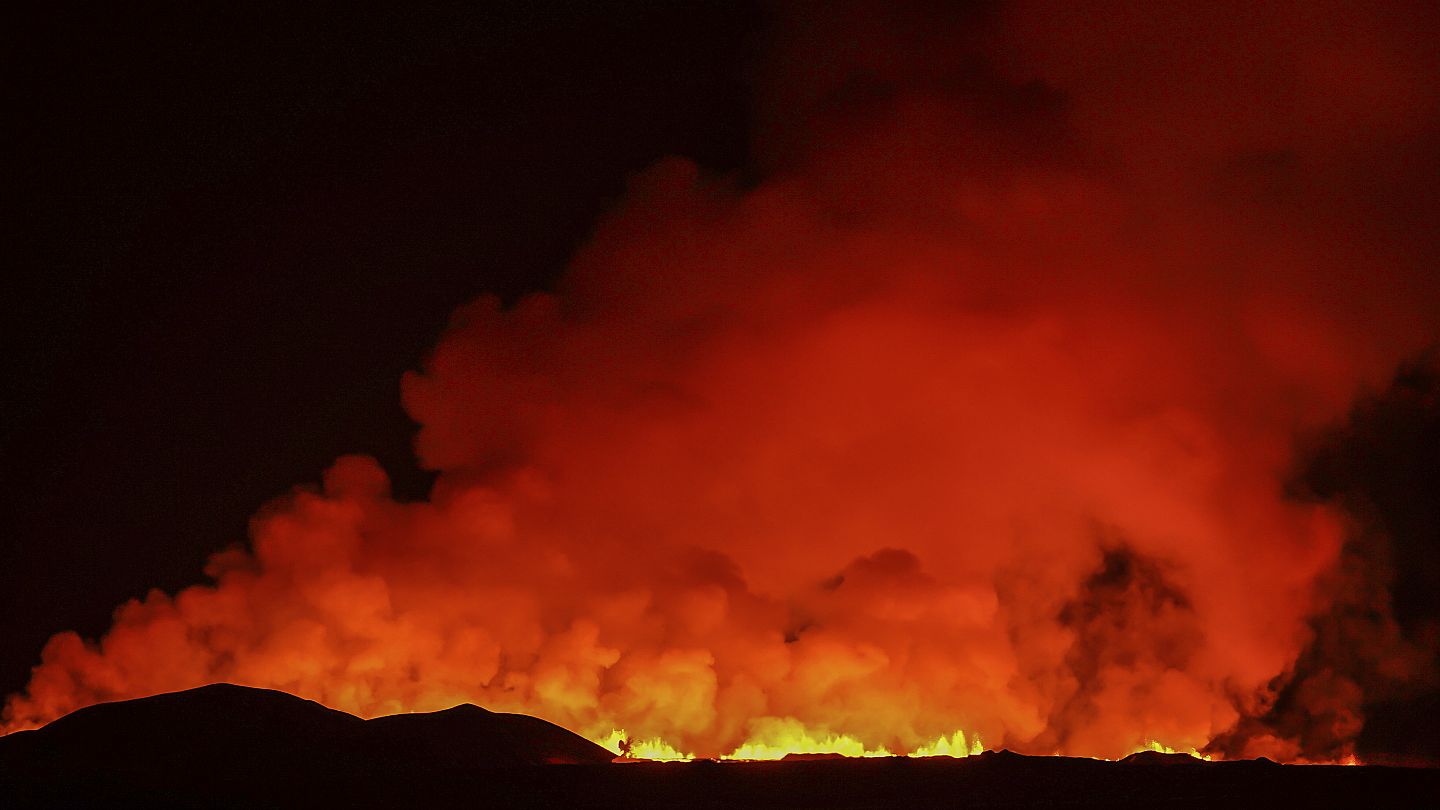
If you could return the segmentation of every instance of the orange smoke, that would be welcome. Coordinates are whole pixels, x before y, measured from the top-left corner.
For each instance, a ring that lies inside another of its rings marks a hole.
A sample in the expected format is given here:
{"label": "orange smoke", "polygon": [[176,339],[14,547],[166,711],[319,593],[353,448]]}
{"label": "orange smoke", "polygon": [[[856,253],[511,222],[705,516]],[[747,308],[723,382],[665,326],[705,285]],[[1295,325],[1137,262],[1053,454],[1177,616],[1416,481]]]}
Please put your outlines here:
{"label": "orange smoke", "polygon": [[[1025,752],[1117,757],[1142,748],[1200,749],[1263,709],[1306,645],[1347,528],[1338,512],[1284,498],[1296,438],[1341,418],[1355,393],[1437,338],[1440,292],[1425,268],[1424,195],[1414,170],[1436,116],[1431,39],[1394,14],[1331,14],[1307,2],[1245,22],[1207,2],[1192,10],[1136,8],[1068,18],[1017,4],[986,18],[945,22],[897,11],[781,15],[756,142],[768,179],[748,188],[669,158],[634,180],[626,202],[603,222],[556,289],[506,306],[489,297],[463,307],[422,370],[402,382],[422,464],[441,473],[428,502],[396,502],[373,459],[340,458],[317,489],[300,488],[253,519],[250,548],[215,555],[207,584],[126,604],[99,643],[55,635],[26,692],[8,700],[6,728],[32,727],[85,704],[223,681],[277,688],[366,716],[470,703],[535,714],[600,740],[617,730],[694,755],[727,754],[784,733],[903,753],[966,737]],[[1269,733],[1241,752],[1296,758],[1299,742]],[[1363,697],[1340,681],[1317,699],[1358,709]]]}

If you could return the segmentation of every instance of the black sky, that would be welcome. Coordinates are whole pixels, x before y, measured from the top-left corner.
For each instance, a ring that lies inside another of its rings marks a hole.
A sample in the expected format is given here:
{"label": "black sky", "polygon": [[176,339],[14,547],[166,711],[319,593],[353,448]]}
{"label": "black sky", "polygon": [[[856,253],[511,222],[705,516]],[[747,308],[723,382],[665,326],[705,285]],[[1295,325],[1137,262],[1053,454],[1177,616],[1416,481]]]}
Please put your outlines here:
{"label": "black sky", "polygon": [[413,427],[399,405],[398,380],[432,345],[454,307],[487,290],[509,297],[547,285],[631,175],[665,154],[681,154],[722,172],[746,165],[749,73],[760,15],[747,3],[563,3],[530,1],[325,13],[308,4],[231,4],[181,9],[109,4],[29,9],[12,27],[14,71],[7,82],[7,186],[21,211],[7,244],[0,423],[0,694],[21,689],[47,637],[66,628],[93,637],[107,629],[113,607],[154,587],[172,591],[195,582],[209,553],[245,540],[247,519],[262,503],[319,474],[339,454],[364,451],[381,459],[403,496],[419,497],[429,484],[409,452]]}

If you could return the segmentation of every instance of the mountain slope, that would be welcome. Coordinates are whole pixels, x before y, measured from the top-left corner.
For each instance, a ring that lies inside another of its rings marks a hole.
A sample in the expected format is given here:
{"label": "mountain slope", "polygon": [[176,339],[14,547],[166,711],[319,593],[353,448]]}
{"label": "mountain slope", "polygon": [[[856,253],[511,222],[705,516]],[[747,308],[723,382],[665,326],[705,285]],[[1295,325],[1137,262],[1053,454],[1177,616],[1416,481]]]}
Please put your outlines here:
{"label": "mountain slope", "polygon": [[370,779],[402,780],[413,774],[441,778],[448,772],[558,764],[603,764],[611,762],[612,753],[554,724],[528,716],[493,713],[469,704],[438,712],[399,715],[367,721],[282,692],[215,683],[196,689],[86,707],[37,730],[0,737],[0,792],[49,803],[65,796],[144,796],[158,799],[205,796],[208,802],[264,803],[277,792],[342,790]]}

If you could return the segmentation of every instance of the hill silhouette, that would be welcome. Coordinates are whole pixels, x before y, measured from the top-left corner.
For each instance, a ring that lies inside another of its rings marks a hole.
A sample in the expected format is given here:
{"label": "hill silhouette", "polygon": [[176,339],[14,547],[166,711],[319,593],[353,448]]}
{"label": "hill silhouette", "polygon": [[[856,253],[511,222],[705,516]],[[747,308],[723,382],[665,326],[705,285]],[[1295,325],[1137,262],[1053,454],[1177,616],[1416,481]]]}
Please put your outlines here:
{"label": "hill silhouette", "polygon": [[1203,765],[1206,761],[1187,753],[1162,752],[1146,750],[1131,754],[1118,761],[1123,764],[1149,766],[1158,766],[1173,765],[1186,766]]}
{"label": "hill silhouette", "polygon": [[202,803],[263,801],[276,787],[339,788],[373,778],[552,764],[606,764],[612,753],[554,724],[524,715],[495,713],[469,704],[438,712],[395,715],[368,721],[283,692],[219,683],[179,692],[85,707],[39,729],[0,737],[0,794],[8,789],[37,804],[68,795],[169,797],[182,804],[187,797],[205,797]]}
{"label": "hill silhouette", "polygon": [[611,752],[554,724],[528,715],[494,713],[469,703],[446,710],[425,714],[401,714],[373,719],[365,723],[364,732],[369,752],[390,761],[408,758],[443,767],[511,767],[547,764],[607,764],[615,757]]}
{"label": "hill silhouette", "polygon": [[858,807],[930,806],[1203,807],[1224,806],[1425,806],[1440,792],[1440,770],[1375,767],[1282,766],[1266,761],[1208,763],[1188,756],[1143,752],[1118,763],[1066,757],[1033,757],[1000,750],[962,759],[791,757],[787,761],[612,764],[611,753],[558,726],[530,716],[496,713],[472,705],[364,720],[282,692],[219,684],[186,691],[87,707],[37,730],[0,737],[0,808],[144,807],[181,808],[399,807]]}

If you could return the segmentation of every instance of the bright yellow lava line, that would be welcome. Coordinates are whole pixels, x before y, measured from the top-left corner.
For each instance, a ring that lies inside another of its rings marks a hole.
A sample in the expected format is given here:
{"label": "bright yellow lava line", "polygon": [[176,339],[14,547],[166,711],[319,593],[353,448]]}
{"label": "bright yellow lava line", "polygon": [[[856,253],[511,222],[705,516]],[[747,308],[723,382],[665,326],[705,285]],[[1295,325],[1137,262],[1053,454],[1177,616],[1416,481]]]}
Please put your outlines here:
{"label": "bright yellow lava line", "polygon": [[[871,749],[852,736],[840,734],[812,734],[799,723],[788,718],[760,724],[756,735],[730,753],[718,758],[727,761],[768,761],[779,760],[790,754],[832,754],[846,757],[867,758],[898,756],[882,746]],[[633,761],[693,761],[695,754],[682,752],[659,738],[632,740],[624,729],[614,729],[608,736],[592,740],[617,755]],[[911,758],[940,757],[960,758],[982,754],[986,750],[979,737],[957,731],[948,736],[943,736],[904,755]],[[1151,751],[1166,754],[1186,754],[1205,761],[1213,761],[1213,757],[1193,747],[1175,748],[1150,739],[1132,753]],[[1359,765],[1359,760],[1352,754],[1337,761],[1318,764]],[[629,740],[628,754],[621,745]]]}
{"label": "bright yellow lava line", "polygon": [[820,739],[804,735],[797,738],[790,738],[776,742],[748,741],[731,753],[720,758],[728,760],[778,760],[790,754],[833,754],[848,757],[888,757],[894,755],[882,746],[875,749],[868,749],[859,741],[847,735],[830,735]]}
{"label": "bright yellow lava line", "polygon": [[1211,755],[1203,754],[1193,747],[1181,749],[1175,749],[1153,740],[1149,740],[1141,747],[1136,749],[1135,753],[1150,751],[1168,754],[1186,754],[1207,761],[1213,761]]}
{"label": "bright yellow lava line", "polygon": [[948,738],[943,736],[930,745],[921,747],[909,755],[913,757],[933,757],[937,756],[962,757],[982,754],[985,748],[977,735],[967,745],[966,734],[962,731],[957,731]]}
{"label": "bright yellow lava line", "polygon": [[625,756],[630,759],[637,760],[666,761],[687,761],[695,759],[693,754],[682,753],[658,738],[631,741],[628,753],[622,750],[622,743],[630,737],[624,729],[614,729],[607,738],[593,740],[618,756]]}
{"label": "bright yellow lava line", "polygon": [[[892,757],[897,755],[883,746],[869,748],[852,736],[840,734],[812,734],[799,723],[787,719],[761,724],[755,735],[730,753],[718,759],[730,761],[774,761],[792,754],[827,754],[858,758]],[[632,740],[624,729],[615,729],[606,737],[593,740],[617,755],[630,760],[687,761],[695,759],[693,754],[682,752],[659,738]],[[947,736],[943,735],[905,755],[911,757],[964,757],[984,753],[985,747],[977,736],[968,737],[962,730]]]}

